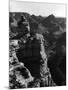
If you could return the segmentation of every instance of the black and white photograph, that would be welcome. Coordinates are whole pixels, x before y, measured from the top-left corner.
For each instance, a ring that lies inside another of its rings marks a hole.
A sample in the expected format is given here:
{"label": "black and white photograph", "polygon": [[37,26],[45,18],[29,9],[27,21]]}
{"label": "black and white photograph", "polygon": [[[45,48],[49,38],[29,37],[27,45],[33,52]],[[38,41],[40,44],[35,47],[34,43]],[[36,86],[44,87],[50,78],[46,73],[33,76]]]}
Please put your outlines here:
{"label": "black and white photograph", "polygon": [[9,3],[9,88],[11,89],[15,89],[32,88],[51,87],[62,86],[66,86],[66,4],[54,3],[37,2],[25,1],[14,0],[10,0]]}

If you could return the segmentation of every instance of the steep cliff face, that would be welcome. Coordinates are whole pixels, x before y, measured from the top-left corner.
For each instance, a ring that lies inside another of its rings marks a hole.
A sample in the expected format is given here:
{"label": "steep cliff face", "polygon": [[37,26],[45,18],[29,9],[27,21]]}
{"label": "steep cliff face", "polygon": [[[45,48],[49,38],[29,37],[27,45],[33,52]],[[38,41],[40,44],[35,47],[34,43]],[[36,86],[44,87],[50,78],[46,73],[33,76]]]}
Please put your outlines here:
{"label": "steep cliff face", "polygon": [[[34,44],[33,43],[33,48],[31,48],[31,46],[27,48],[25,44],[25,48],[21,46],[21,48],[19,47],[18,40],[11,40],[10,43],[10,56],[9,60],[10,58],[9,65],[10,69],[9,72],[10,70],[9,75],[9,80],[10,78],[9,82],[10,88],[20,88],[35,87],[44,87],[50,85],[56,85],[53,83],[52,82],[51,76],[49,70],[47,66],[47,57],[44,49],[43,36],[38,34],[37,33],[35,41],[32,40]],[[31,42],[30,44],[29,42],[27,46],[32,45]],[[38,44],[40,47],[41,48],[37,47],[37,42]],[[31,55],[30,52],[30,48],[31,50]],[[27,50],[25,49],[26,47],[27,49]],[[34,52],[33,50],[34,47]],[[38,50],[39,49],[41,50]]]}

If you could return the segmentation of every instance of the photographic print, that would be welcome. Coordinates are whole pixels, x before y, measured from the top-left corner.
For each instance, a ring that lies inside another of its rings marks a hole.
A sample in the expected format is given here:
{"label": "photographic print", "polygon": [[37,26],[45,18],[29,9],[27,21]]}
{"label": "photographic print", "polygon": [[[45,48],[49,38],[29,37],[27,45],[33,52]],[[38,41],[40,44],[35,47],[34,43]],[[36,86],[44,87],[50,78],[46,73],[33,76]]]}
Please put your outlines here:
{"label": "photographic print", "polygon": [[43,87],[50,87],[61,86],[65,86],[66,84],[66,5],[64,4],[54,3],[36,2],[31,2],[15,0],[10,0],[9,5],[9,88],[12,89],[32,88]]}

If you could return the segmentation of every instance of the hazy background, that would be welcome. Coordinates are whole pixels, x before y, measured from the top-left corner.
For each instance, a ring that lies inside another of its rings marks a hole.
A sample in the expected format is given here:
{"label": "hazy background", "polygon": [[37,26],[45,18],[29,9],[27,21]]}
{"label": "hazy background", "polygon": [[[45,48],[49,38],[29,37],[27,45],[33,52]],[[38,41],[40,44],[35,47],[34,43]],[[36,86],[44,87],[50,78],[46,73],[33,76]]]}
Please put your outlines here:
{"label": "hazy background", "polygon": [[65,4],[55,4],[45,3],[31,2],[24,1],[14,0],[10,0],[10,12],[26,12],[30,14],[40,15],[45,16],[49,16],[47,15],[53,14],[58,17],[65,17],[66,15],[66,8]]}

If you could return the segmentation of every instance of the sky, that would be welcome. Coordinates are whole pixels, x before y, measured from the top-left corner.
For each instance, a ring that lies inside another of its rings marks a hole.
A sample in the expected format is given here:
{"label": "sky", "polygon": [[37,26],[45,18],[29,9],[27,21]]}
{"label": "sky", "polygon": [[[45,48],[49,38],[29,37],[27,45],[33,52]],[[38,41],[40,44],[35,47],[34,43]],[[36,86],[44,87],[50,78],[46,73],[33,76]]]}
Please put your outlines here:
{"label": "sky", "polygon": [[43,16],[47,16],[51,14],[53,14],[57,17],[66,17],[66,8],[65,4],[55,4],[47,3],[43,2],[45,3],[41,2],[43,3],[35,2],[30,2],[24,1],[14,0],[10,0],[10,12],[26,12],[32,15],[33,14],[38,16],[39,15]]}

